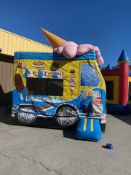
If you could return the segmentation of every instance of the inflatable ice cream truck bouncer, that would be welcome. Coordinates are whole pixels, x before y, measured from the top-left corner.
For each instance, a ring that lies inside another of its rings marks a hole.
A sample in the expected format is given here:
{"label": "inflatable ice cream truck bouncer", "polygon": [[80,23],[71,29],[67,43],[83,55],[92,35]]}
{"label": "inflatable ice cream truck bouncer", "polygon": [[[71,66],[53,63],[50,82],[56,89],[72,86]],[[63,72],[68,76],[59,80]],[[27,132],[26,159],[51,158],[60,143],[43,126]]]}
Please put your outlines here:
{"label": "inflatable ice cream truck bouncer", "polygon": [[12,117],[16,117],[21,123],[28,124],[35,122],[37,118],[41,117],[46,118],[53,118],[55,117],[57,121],[62,127],[66,127],[74,125],[80,118],[86,119],[85,121],[89,119],[98,119],[100,124],[105,125],[106,123],[106,111],[105,104],[106,100],[105,83],[98,66],[96,61],[96,57],[95,52],[88,52],[81,56],[77,56],[73,59],[67,59],[62,55],[54,53],[46,53],[24,52],[16,52],[14,56],[14,81],[15,87],[13,91],[13,96]]}
{"label": "inflatable ice cream truck bouncer", "polygon": [[[84,53],[74,55],[68,59],[67,52],[71,55],[72,51],[73,51],[69,44],[73,43],[68,41],[68,50],[67,47],[67,42],[63,39],[59,37],[52,33],[42,29],[43,34],[44,33],[52,47],[54,48],[54,52],[50,53],[30,52],[16,52],[14,55],[14,80],[13,101],[12,112],[11,114],[13,118],[17,118],[20,123],[27,124],[31,124],[35,122],[37,118],[55,118],[60,126],[65,127],[70,127],[77,124],[76,131],[76,135],[78,139],[98,141],[101,139],[101,130],[105,130],[106,122],[106,96],[105,83],[97,63],[96,56],[100,55],[100,53],[92,51],[93,52],[84,51]],[[64,51],[63,45],[66,49]],[[76,43],[74,47],[77,47]],[[63,50],[63,52],[59,52]]]}

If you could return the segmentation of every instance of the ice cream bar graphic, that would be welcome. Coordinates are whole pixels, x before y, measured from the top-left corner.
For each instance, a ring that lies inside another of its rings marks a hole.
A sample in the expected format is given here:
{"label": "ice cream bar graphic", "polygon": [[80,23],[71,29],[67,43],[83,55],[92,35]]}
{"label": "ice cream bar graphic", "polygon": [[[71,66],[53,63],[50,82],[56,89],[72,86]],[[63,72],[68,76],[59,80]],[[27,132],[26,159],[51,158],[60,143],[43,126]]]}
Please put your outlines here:
{"label": "ice cream bar graphic", "polygon": [[56,48],[64,44],[65,42],[66,41],[62,38],[61,38],[54,34],[42,28],[41,30],[47,38],[49,43],[50,43],[53,48]]}

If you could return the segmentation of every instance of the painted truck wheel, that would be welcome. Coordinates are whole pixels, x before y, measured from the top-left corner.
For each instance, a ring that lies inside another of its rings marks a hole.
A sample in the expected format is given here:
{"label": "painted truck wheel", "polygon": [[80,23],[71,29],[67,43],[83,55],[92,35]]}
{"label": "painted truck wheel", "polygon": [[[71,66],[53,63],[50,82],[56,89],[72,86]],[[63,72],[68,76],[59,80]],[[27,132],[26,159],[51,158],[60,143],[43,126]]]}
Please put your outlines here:
{"label": "painted truck wheel", "polygon": [[31,124],[35,122],[36,118],[37,117],[33,114],[26,113],[22,112],[18,112],[17,117],[18,121],[23,124]]}
{"label": "painted truck wheel", "polygon": [[[17,113],[17,118],[19,122],[23,124],[28,124],[26,125],[31,124],[35,122],[37,117],[36,116],[36,115],[32,113],[28,113],[33,111],[33,108],[29,107],[31,108],[27,107],[23,107],[19,109],[21,111]],[[24,109],[25,111],[26,112],[23,111]]]}
{"label": "painted truck wheel", "polygon": [[63,127],[68,127],[72,126],[77,122],[78,118],[78,114],[76,110],[71,106],[64,105],[64,106],[59,107],[56,113],[56,119],[59,125],[61,125]]}

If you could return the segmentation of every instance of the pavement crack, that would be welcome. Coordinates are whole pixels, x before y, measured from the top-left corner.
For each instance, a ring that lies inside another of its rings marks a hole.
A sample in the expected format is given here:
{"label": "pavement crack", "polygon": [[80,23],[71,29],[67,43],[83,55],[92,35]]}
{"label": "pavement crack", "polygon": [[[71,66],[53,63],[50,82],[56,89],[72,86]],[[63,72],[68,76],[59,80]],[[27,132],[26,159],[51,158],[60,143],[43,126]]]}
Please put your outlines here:
{"label": "pavement crack", "polygon": [[0,153],[0,156],[8,159],[11,158],[9,156],[3,153]]}
{"label": "pavement crack", "polygon": [[28,157],[20,153],[19,154],[21,157],[22,158],[30,161],[41,166],[41,167],[45,169],[49,172],[53,172],[58,175],[63,175],[57,170],[51,169],[46,166],[43,162],[39,161],[38,161],[35,159],[31,157]]}

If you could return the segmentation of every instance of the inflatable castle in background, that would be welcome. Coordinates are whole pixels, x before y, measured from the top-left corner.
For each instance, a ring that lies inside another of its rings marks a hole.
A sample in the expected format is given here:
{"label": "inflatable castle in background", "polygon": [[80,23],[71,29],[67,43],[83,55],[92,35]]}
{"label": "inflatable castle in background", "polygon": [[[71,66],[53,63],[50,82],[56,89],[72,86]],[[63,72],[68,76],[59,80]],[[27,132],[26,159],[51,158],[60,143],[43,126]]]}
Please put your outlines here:
{"label": "inflatable castle in background", "polygon": [[106,83],[107,101],[107,112],[109,113],[122,114],[126,114],[131,113],[131,67],[129,64],[129,60],[125,50],[122,50],[122,51],[118,59],[118,65],[115,67],[111,67],[108,63],[107,67],[102,69],[101,71]]}

